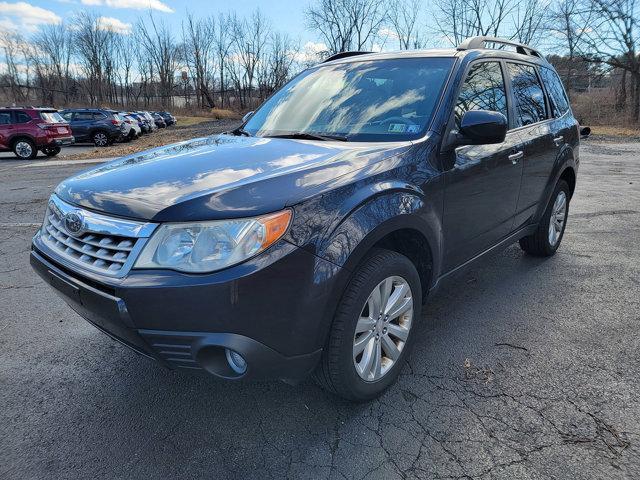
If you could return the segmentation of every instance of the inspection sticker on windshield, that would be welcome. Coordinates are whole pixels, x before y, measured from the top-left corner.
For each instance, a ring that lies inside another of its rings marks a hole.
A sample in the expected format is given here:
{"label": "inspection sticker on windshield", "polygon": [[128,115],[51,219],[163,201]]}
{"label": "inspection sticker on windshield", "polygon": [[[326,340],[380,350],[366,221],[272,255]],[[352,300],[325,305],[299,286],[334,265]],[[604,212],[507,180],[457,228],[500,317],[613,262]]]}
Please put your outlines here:
{"label": "inspection sticker on windshield", "polygon": [[407,125],[400,123],[390,123],[389,126],[388,131],[392,133],[404,133],[406,129]]}

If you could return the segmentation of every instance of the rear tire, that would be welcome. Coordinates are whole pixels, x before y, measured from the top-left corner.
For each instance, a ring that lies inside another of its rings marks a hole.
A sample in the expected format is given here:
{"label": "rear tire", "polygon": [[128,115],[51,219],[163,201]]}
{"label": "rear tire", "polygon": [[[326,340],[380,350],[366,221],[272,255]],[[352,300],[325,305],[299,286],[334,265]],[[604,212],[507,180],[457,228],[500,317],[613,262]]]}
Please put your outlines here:
{"label": "rear tire", "polygon": [[111,142],[108,135],[104,132],[102,131],[98,131],[94,133],[93,132],[92,139],[93,142],[96,147],[107,147]]}
{"label": "rear tire", "polygon": [[419,275],[413,263],[405,256],[389,250],[376,249],[355,271],[338,305],[327,343],[313,377],[321,387],[345,399],[357,402],[370,400],[382,394],[397,378],[413,345],[415,326],[421,317],[422,291]]}
{"label": "rear tire", "polygon": [[519,240],[520,248],[527,253],[534,256],[545,257],[554,255],[559,247],[563,237],[568,217],[570,198],[570,190],[567,182],[563,180],[559,180],[543,215],[536,231],[532,234]]}
{"label": "rear tire", "polygon": [[46,147],[42,149],[42,152],[48,157],[54,157],[60,153],[62,148],[58,147]]}
{"label": "rear tire", "polygon": [[24,160],[30,160],[36,158],[38,151],[33,141],[27,138],[20,138],[14,141],[13,147],[13,151],[17,158]]}

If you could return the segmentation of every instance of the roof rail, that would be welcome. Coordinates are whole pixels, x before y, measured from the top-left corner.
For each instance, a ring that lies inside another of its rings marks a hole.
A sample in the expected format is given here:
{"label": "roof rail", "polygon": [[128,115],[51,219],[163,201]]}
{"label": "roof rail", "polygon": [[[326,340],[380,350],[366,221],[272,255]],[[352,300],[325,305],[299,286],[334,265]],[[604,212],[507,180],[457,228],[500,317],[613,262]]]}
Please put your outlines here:
{"label": "roof rail", "polygon": [[331,61],[349,57],[354,56],[373,53],[374,52],[364,51],[347,51],[345,52],[340,52],[330,56],[324,60],[323,61],[322,63],[330,62]]}
{"label": "roof rail", "polygon": [[536,56],[534,57],[544,58],[540,53],[540,52],[526,45],[516,42],[510,40],[487,36],[477,36],[468,38],[458,45],[457,50],[484,49],[486,43],[490,43],[503,45],[507,45],[515,47],[517,53],[525,55]]}

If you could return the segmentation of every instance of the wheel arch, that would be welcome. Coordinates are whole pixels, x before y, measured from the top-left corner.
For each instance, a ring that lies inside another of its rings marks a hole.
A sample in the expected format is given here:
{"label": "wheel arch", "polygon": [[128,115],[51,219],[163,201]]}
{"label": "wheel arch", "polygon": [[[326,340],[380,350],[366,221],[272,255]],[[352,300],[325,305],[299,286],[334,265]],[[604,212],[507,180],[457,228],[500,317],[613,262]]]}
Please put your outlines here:
{"label": "wheel arch", "polygon": [[37,149],[38,148],[36,139],[31,135],[30,134],[22,133],[18,133],[11,137],[9,141],[10,142],[8,142],[11,149],[12,149],[16,146],[15,145],[19,140],[24,139],[28,140],[33,143],[35,148]]}
{"label": "wheel arch", "polygon": [[576,171],[571,165],[567,165],[559,176],[559,180],[563,180],[567,182],[570,190],[570,199],[573,195],[575,190],[576,184]]}

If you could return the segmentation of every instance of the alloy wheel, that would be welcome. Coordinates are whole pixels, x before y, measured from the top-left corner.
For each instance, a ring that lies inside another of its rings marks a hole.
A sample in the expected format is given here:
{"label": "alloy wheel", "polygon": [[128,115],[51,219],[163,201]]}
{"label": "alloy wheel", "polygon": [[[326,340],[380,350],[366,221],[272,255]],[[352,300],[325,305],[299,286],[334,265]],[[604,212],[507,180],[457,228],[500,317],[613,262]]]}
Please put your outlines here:
{"label": "alloy wheel", "polygon": [[549,243],[552,247],[556,245],[562,233],[564,225],[566,219],[567,201],[566,193],[561,190],[558,194],[553,205],[551,215],[549,221],[549,226],[548,237]]}
{"label": "alloy wheel", "polygon": [[356,325],[353,346],[353,360],[357,373],[363,380],[372,382],[380,379],[389,371],[398,360],[406,344],[413,321],[413,295],[408,282],[400,276],[390,276],[379,283],[370,294],[363,307]]}
{"label": "alloy wheel", "polygon": [[94,136],[94,142],[97,146],[102,147],[106,146],[108,142],[108,140],[107,136],[103,133],[96,133]]}
{"label": "alloy wheel", "polygon": [[15,153],[21,158],[29,158],[33,153],[33,148],[29,142],[23,141],[19,141],[15,146]]}

